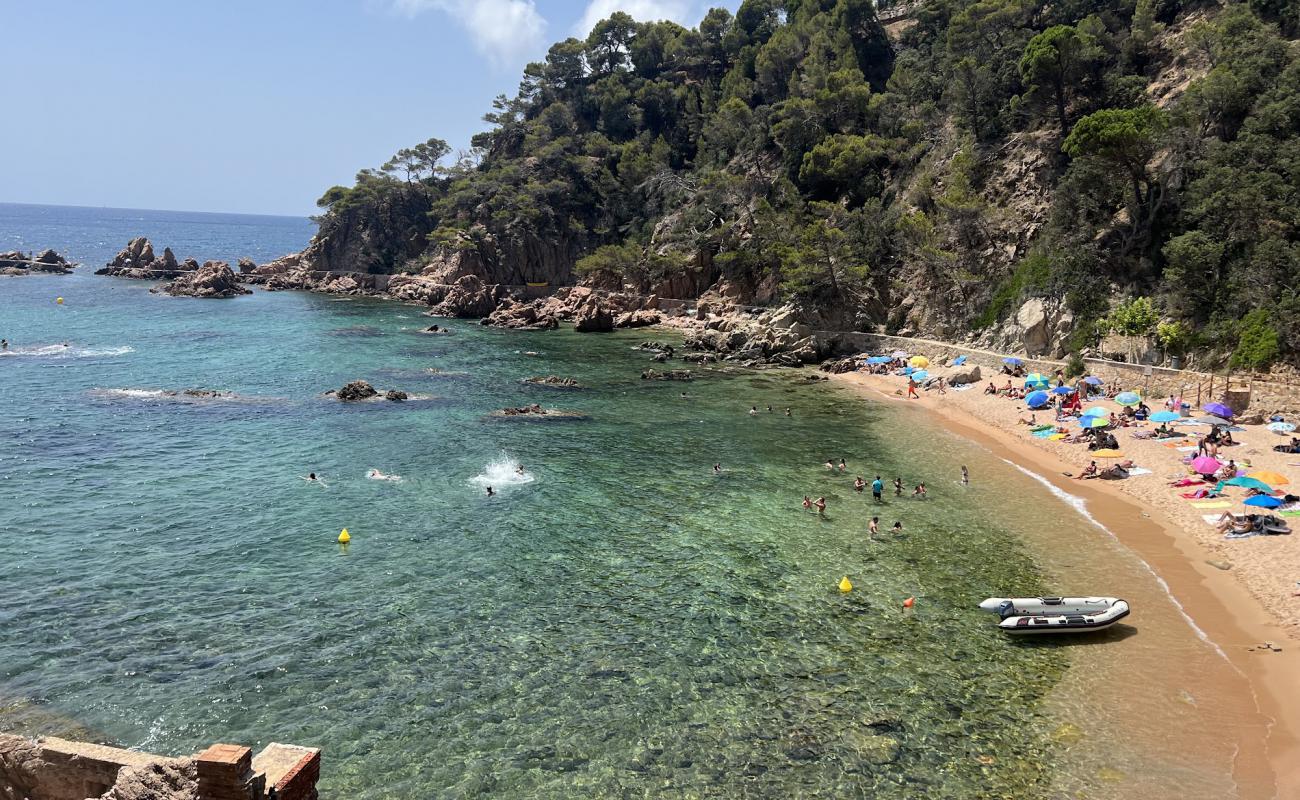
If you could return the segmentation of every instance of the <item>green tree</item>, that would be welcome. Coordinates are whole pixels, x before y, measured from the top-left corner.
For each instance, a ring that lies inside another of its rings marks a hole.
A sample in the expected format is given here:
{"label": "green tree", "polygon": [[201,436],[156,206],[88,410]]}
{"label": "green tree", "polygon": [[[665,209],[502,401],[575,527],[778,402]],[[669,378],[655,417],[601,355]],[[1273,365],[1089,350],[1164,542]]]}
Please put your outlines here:
{"label": "green tree", "polygon": [[1257,309],[1248,313],[1241,321],[1237,328],[1238,334],[1238,345],[1234,351],[1230,362],[1233,367],[1261,370],[1269,367],[1280,355],[1278,331],[1272,325],[1270,312],[1265,309]]}
{"label": "green tree", "polygon": [[1092,58],[1093,38],[1068,25],[1056,25],[1035,36],[1028,42],[1018,64],[1020,75],[1031,94],[1046,95],[1055,106],[1061,133],[1064,137],[1068,130],[1067,106],[1083,75],[1087,62]]}

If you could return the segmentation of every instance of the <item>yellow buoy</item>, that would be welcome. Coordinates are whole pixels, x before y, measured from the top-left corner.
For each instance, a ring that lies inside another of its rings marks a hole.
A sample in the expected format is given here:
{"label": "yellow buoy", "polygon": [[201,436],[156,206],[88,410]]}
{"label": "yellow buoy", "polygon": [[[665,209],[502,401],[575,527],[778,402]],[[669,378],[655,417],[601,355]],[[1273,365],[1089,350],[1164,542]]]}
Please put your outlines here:
{"label": "yellow buoy", "polygon": [[56,304],[60,305],[64,304],[64,298],[60,296],[56,298]]}
{"label": "yellow buoy", "polygon": [[338,542],[342,544],[347,544],[350,540],[350,535],[348,530],[344,527],[338,537]]}
{"label": "yellow buoy", "polygon": [[843,593],[847,593],[852,590],[853,586],[847,576],[843,576],[838,584],[839,590]]}

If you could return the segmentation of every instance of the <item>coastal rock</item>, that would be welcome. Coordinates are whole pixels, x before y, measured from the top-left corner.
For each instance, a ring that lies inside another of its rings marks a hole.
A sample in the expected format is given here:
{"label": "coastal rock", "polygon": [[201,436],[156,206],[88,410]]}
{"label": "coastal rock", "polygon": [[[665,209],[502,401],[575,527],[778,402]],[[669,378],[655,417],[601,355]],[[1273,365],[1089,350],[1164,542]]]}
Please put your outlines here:
{"label": "coastal rock", "polygon": [[184,296],[200,298],[228,298],[252,293],[241,285],[227,263],[218,261],[208,261],[201,267],[173,280],[165,285],[151,289],[150,292],[167,294],[173,296]]}
{"label": "coastal rock", "polygon": [[688,370],[671,370],[661,371],[653,369],[649,369],[642,372],[641,377],[644,380],[685,381],[690,381],[694,379],[693,374]]}
{"label": "coastal rock", "polygon": [[558,328],[559,321],[556,317],[543,311],[537,304],[519,302],[506,297],[496,310],[480,321],[484,325],[519,330],[545,330]]}
{"label": "coastal rock", "polygon": [[523,383],[527,384],[557,388],[575,389],[584,388],[577,380],[572,378],[551,375],[547,376],[536,376],[523,379]]}
{"label": "coastal rock", "polygon": [[336,396],[340,401],[349,402],[363,400],[375,397],[378,393],[371,384],[363,380],[357,380],[347,384],[336,392]]}
{"label": "coastal rock", "polygon": [[21,251],[14,251],[0,252],[0,274],[7,275],[24,275],[33,272],[42,272],[58,274],[68,274],[76,264],[71,263],[52,249],[47,249],[34,257]]}
{"label": "coastal rock", "polygon": [[646,310],[638,310],[625,312],[617,316],[614,321],[614,328],[635,328],[656,325],[661,322],[661,315],[657,312]]}
{"label": "coastal rock", "polygon": [[840,374],[857,371],[857,363],[855,359],[851,358],[845,358],[822,363],[819,368],[821,371],[833,374]]}
{"label": "coastal rock", "polygon": [[569,420],[587,419],[586,415],[579,412],[544,408],[539,404],[531,404],[525,406],[504,408],[491,414],[490,416],[500,418],[517,418],[540,419]]}
{"label": "coastal rock", "polygon": [[432,315],[465,318],[484,318],[492,314],[501,302],[502,294],[502,287],[498,285],[487,286],[477,275],[467,275],[459,278],[453,283],[443,299],[428,312]]}
{"label": "coastal rock", "polygon": [[187,272],[198,270],[200,266],[194,258],[188,258],[179,263],[170,248],[164,248],[162,258],[156,257],[152,243],[146,237],[135,237],[104,268],[97,270],[96,274],[147,280],[175,279]]}
{"label": "coastal rock", "polygon": [[383,395],[387,401],[400,402],[409,399],[408,393],[400,390],[389,390]]}
{"label": "coastal rock", "polygon": [[[254,272],[257,268],[258,264],[250,258],[244,255],[244,257],[240,257],[237,263],[237,268],[240,274],[248,274]],[[170,249],[164,252],[166,253],[170,253]]]}
{"label": "coastal rock", "polygon": [[941,375],[948,384],[953,386],[976,383],[981,380],[981,370],[979,366],[974,364],[967,364],[955,367],[950,367]]}
{"label": "coastal rock", "polygon": [[574,329],[578,332],[611,332],[614,328],[614,316],[610,309],[595,298],[589,298],[579,309],[575,316]]}

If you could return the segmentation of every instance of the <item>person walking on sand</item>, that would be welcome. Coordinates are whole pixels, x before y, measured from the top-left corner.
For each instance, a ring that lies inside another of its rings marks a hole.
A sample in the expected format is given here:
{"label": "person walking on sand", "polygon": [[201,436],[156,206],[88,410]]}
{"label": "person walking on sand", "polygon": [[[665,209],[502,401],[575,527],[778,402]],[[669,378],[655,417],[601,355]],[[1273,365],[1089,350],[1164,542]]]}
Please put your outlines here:
{"label": "person walking on sand", "polygon": [[866,484],[861,476],[857,476],[854,483],[854,488],[856,492],[860,493],[864,491]]}
{"label": "person walking on sand", "polygon": [[968,469],[965,465],[961,465],[961,480],[962,484],[968,486],[970,481],[969,480],[969,473]]}
{"label": "person walking on sand", "polygon": [[873,516],[870,521],[869,526],[869,538],[874,538],[874,536],[878,534],[879,521],[877,516]]}
{"label": "person walking on sand", "polygon": [[895,492],[895,496],[901,497],[903,492],[904,486],[901,477],[896,477],[893,482]]}
{"label": "person walking on sand", "polygon": [[882,497],[884,485],[881,477],[877,475],[871,485],[874,502],[879,503],[883,502]]}
{"label": "person walking on sand", "polygon": [[945,380],[941,375],[937,380],[936,385],[938,390],[938,394],[942,395],[946,394],[945,385]]}
{"label": "person walking on sand", "polygon": [[817,510],[818,516],[824,516],[825,511],[826,507],[826,501],[824,496],[820,496],[814,504]]}
{"label": "person walking on sand", "polygon": [[916,391],[918,384],[911,376],[908,377],[907,394],[907,399],[919,399],[919,396]]}

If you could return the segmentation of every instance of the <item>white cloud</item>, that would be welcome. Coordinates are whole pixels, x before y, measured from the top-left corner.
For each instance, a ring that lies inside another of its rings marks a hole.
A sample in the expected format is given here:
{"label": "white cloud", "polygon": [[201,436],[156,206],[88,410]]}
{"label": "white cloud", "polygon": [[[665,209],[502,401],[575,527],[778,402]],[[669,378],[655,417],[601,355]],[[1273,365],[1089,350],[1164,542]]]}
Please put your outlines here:
{"label": "white cloud", "polygon": [[514,66],[537,52],[543,45],[546,21],[537,10],[534,0],[393,0],[393,9],[411,17],[430,10],[440,11],[452,17],[468,31],[476,48],[487,56],[498,67]]}
{"label": "white cloud", "polygon": [[616,11],[624,11],[639,22],[663,20],[671,20],[684,25],[690,25],[698,21],[690,19],[694,10],[693,3],[686,0],[590,0],[581,18],[574,28],[574,35],[580,38],[585,38],[597,22],[607,18]]}

